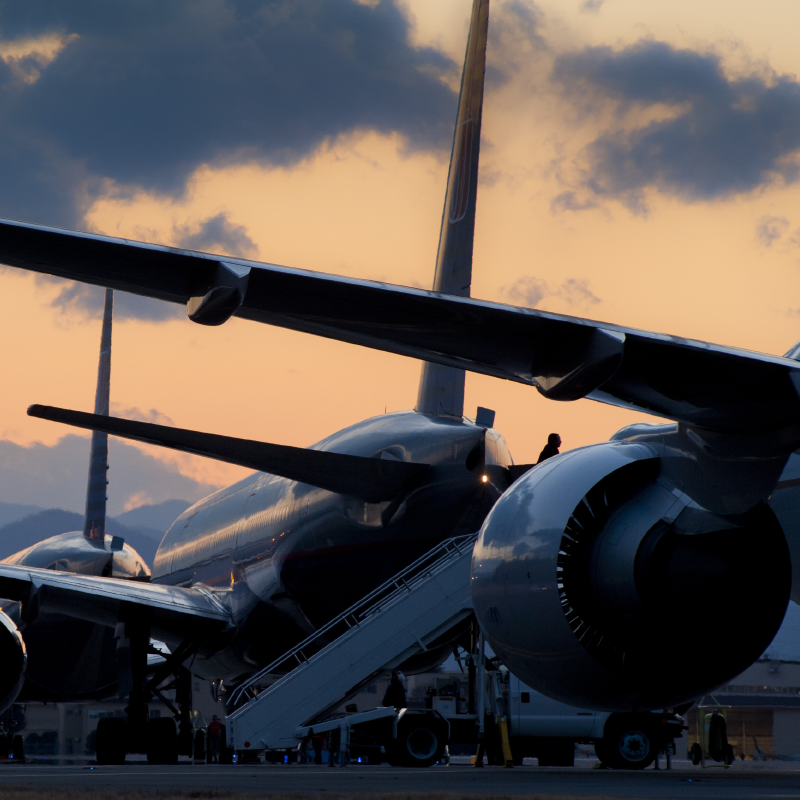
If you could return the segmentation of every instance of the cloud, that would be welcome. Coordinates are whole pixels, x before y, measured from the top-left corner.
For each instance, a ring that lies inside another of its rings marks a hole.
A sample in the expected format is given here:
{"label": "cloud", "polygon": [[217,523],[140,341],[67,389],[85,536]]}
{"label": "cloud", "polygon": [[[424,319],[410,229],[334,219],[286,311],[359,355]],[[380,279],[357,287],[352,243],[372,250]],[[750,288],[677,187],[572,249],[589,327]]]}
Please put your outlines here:
{"label": "cloud", "polygon": [[80,226],[86,209],[111,183],[174,196],[182,195],[188,178],[199,166],[247,163],[294,165],[325,142],[358,129],[401,134],[410,150],[448,150],[456,95],[440,77],[452,73],[457,65],[436,49],[413,47],[409,42],[410,22],[394,0],[362,4],[347,0],[175,0],[120,0],[111,4],[94,0],[26,0],[25,4],[0,0],[0,28],[4,44],[51,38],[64,44],[50,59],[37,56],[35,81],[25,81],[21,65],[0,64],[0,215],[48,224]]}
{"label": "cloud", "polygon": [[[37,280],[44,280],[61,284],[62,288],[51,303],[52,307],[65,314],[92,319],[99,319],[102,315],[104,299],[104,288],[87,284],[67,282],[61,279],[42,276],[37,276]],[[121,291],[114,291],[114,320],[138,319],[153,322],[161,322],[186,318],[186,311],[184,307],[172,303],[151,299]]]}
{"label": "cloud", "polygon": [[125,407],[118,403],[111,401],[110,406],[110,414],[117,417],[160,425],[174,426],[174,421],[168,415],[164,414],[156,409],[143,410],[136,407]]}
{"label": "cloud", "polygon": [[618,52],[608,47],[593,47],[556,57],[552,76],[575,105],[588,113],[597,108],[598,96],[615,105],[617,121],[628,111],[668,109],[667,116],[626,129],[616,121],[616,129],[603,131],[586,149],[580,186],[588,198],[611,197],[624,201],[634,213],[645,213],[644,190],[653,189],[674,195],[686,201],[708,201],[754,191],[778,181],[793,183],[800,177],[797,155],[800,150],[800,84],[792,77],[770,73],[730,77],[724,73],[719,56],[679,49],[657,41],[642,41]]}
{"label": "cloud", "polygon": [[579,198],[576,192],[570,190],[558,194],[551,202],[551,211],[578,211],[590,209],[598,207],[598,202],[591,198]]}
{"label": "cloud", "polygon": [[516,305],[521,305],[533,308],[546,298],[557,298],[569,305],[575,307],[584,307],[597,304],[602,301],[589,288],[587,280],[570,278],[565,280],[559,287],[551,287],[546,280],[532,276],[525,276],[520,278],[513,284],[501,287],[500,294]]}
{"label": "cloud", "polygon": [[772,249],[781,254],[797,256],[797,250],[800,246],[800,228],[796,228],[793,232],[789,232],[792,225],[789,218],[767,215],[761,218],[756,227],[756,238],[762,246]]}
{"label": "cloud", "polygon": [[542,299],[550,293],[547,282],[542,279],[531,276],[526,276],[519,279],[513,284],[507,287],[505,286],[501,287],[500,293],[518,304],[533,308],[537,306]]}
{"label": "cloud", "polygon": [[[70,433],[53,446],[36,443],[27,447],[5,440],[0,440],[0,502],[11,502],[63,509],[80,513],[84,513],[90,439]],[[194,502],[218,488],[182,475],[173,465],[163,462],[111,436],[109,442],[109,500],[108,513],[113,516],[121,513],[133,498],[147,496],[154,504],[172,499],[181,499]]]}
{"label": "cloud", "polygon": [[788,219],[781,217],[769,216],[765,216],[760,219],[756,229],[756,235],[760,243],[766,247],[772,247],[773,244],[781,239],[788,228],[790,224]]}
{"label": "cloud", "polygon": [[186,227],[176,230],[177,242],[178,246],[187,249],[243,257],[254,258],[258,257],[258,248],[249,236],[244,226],[235,224],[229,221],[225,213],[220,213],[193,227]]}
{"label": "cloud", "polygon": [[559,297],[570,305],[577,306],[585,306],[598,304],[602,301],[589,289],[587,280],[570,278],[565,280],[554,295]]}
{"label": "cloud", "polygon": [[584,0],[580,7],[580,11],[584,13],[597,13],[601,9],[605,2],[605,0]]}
{"label": "cloud", "polygon": [[524,70],[538,67],[536,56],[548,50],[547,44],[540,32],[544,15],[538,6],[528,0],[511,0],[499,6],[493,14],[489,29],[488,56],[486,70],[486,91],[491,93],[509,82],[513,76]]}

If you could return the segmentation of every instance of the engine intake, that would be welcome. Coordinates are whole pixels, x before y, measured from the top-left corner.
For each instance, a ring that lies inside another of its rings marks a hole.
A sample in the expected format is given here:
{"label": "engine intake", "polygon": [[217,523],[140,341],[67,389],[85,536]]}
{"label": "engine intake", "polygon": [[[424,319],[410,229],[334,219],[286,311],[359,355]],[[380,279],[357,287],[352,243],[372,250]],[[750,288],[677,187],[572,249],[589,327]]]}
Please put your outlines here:
{"label": "engine intake", "polygon": [[735,676],[757,659],[773,638],[785,614],[791,586],[791,571],[785,537],[772,511],[765,505],[734,521],[709,513],[660,477],[660,463],[652,448],[641,444],[613,442],[572,451],[531,470],[501,498],[485,522],[473,559],[473,598],[478,619],[493,649],[524,682],[552,697],[575,705],[617,711],[673,706],[690,701]]}

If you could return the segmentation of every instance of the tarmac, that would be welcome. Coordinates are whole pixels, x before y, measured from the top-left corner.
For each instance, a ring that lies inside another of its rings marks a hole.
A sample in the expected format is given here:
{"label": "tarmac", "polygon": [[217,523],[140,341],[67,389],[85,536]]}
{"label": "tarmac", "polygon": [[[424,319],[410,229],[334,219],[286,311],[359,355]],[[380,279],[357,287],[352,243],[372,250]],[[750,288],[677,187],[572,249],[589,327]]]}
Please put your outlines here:
{"label": "tarmac", "polygon": [[119,766],[0,765],[0,790],[11,788],[86,790],[119,790],[205,792],[213,790],[240,793],[267,793],[369,795],[400,793],[412,799],[414,794],[521,796],[572,798],[655,798],[662,800],[693,798],[719,798],[723,800],[753,800],[757,798],[800,798],[800,764],[785,762],[738,762],[729,769],[694,767],[686,762],[678,762],[673,770],[620,771],[595,769],[593,761],[578,760],[574,768],[545,768],[525,766],[508,769],[497,767],[476,768],[466,765],[435,766],[428,769],[409,769],[351,764],[347,768],[296,764],[214,765],[183,763],[173,766],[151,766],[142,762]]}

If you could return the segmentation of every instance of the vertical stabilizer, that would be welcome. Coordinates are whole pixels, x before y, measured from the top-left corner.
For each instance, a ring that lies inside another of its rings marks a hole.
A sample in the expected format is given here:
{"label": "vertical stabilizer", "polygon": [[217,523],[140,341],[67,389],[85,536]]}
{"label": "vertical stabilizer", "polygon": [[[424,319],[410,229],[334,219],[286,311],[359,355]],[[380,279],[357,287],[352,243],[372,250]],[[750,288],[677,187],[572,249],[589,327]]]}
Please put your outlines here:
{"label": "vertical stabilizer", "polygon": [[[474,0],[468,42],[463,70],[458,110],[442,219],[433,291],[468,297],[470,292],[477,191],[486,48],[488,28],[489,0]],[[416,410],[429,415],[461,417],[463,413],[465,374],[463,370],[427,362],[423,363]]]}
{"label": "vertical stabilizer", "polygon": [[[108,456],[108,434],[94,431],[92,435],[84,528],[84,536],[89,540],[104,544],[106,513]],[[109,416],[109,409],[113,290],[105,289],[105,297],[94,414]]]}

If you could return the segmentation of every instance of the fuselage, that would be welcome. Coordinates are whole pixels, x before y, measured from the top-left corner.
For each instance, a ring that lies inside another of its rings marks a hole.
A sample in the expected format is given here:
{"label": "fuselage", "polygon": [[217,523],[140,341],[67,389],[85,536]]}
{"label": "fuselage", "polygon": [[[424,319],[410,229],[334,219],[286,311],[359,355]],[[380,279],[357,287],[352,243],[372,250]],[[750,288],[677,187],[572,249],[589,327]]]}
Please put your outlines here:
{"label": "fuselage", "polygon": [[236,626],[227,643],[211,642],[194,662],[193,671],[210,678],[235,679],[262,667],[445,538],[478,530],[489,510],[510,483],[505,468],[512,462],[505,441],[496,430],[479,427],[469,420],[427,416],[414,412],[398,412],[362,421],[315,444],[314,449],[432,465],[424,475],[412,481],[392,502],[372,503],[258,472],[188,508],[168,530],[158,549],[153,566],[152,582],[184,586],[203,584],[215,590],[231,610]]}

